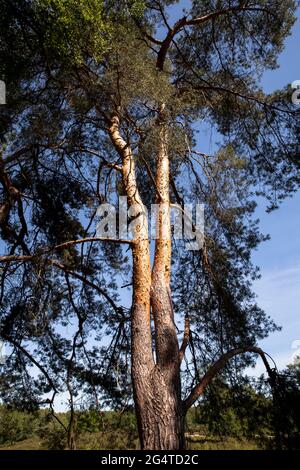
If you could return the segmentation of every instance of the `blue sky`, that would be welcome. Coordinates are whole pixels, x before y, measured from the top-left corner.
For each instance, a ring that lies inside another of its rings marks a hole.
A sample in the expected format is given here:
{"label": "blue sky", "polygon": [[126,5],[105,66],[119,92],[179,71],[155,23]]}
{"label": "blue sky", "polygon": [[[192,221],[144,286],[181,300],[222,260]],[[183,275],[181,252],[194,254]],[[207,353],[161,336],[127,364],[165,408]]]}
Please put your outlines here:
{"label": "blue sky", "polygon": [[[260,227],[263,234],[270,234],[271,240],[262,244],[253,254],[254,263],[260,267],[262,276],[254,285],[254,289],[258,297],[258,304],[282,327],[281,331],[273,334],[261,343],[262,347],[271,354],[277,364],[278,368],[282,368],[291,363],[296,352],[300,353],[300,317],[299,313],[300,305],[300,218],[299,214],[300,200],[300,190],[294,197],[285,200],[279,209],[269,214],[265,213],[263,201],[258,204],[257,215],[260,220]],[[298,9],[298,22],[294,26],[291,36],[286,39],[285,48],[278,59],[279,69],[265,72],[262,82],[263,89],[267,92],[282,88],[296,80],[300,80],[299,43],[300,45],[300,9]],[[189,0],[183,0],[170,9],[170,24],[182,16],[182,7],[188,8]],[[213,135],[208,131],[201,134],[202,151],[209,151],[214,147]],[[259,360],[255,369],[247,372],[252,375],[257,375],[264,371],[263,363]]]}
{"label": "blue sky", "polygon": [[[257,212],[261,222],[260,226],[263,233],[271,234],[271,240],[262,244],[254,254],[253,258],[256,264],[261,268],[262,278],[255,283],[254,287],[257,294],[259,304],[282,327],[282,331],[271,335],[268,339],[262,342],[262,346],[273,356],[280,369],[293,361],[293,356],[298,350],[300,354],[300,272],[300,191],[292,198],[286,199],[279,209],[269,214],[264,213],[262,205],[258,206]],[[300,79],[299,51],[300,37],[300,10],[298,10],[298,20],[293,29],[291,36],[287,38],[285,49],[279,58],[279,68],[274,71],[267,71],[264,75],[263,86],[267,93]],[[255,372],[260,372],[264,369],[260,362]]]}

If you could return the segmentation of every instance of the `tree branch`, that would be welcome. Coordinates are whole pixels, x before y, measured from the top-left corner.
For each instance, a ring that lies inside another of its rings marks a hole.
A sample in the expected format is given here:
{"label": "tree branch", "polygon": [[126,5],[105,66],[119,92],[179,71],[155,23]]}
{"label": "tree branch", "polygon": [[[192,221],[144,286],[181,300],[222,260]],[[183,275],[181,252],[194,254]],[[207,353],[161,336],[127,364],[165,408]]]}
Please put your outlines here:
{"label": "tree branch", "polygon": [[189,342],[190,334],[190,321],[188,315],[185,316],[184,334],[183,339],[179,352],[179,359],[181,363],[184,357],[185,353],[185,352]]}
{"label": "tree branch", "polygon": [[106,242],[110,242],[124,244],[132,244],[133,242],[132,240],[120,239],[116,239],[101,237],[89,237],[81,239],[68,241],[55,246],[54,248],[50,249],[50,251],[54,251],[58,249],[78,244],[82,244],[87,242],[91,242],[95,241],[95,242],[99,241]]}
{"label": "tree branch", "polygon": [[55,260],[50,260],[49,263],[54,266],[63,271],[68,275],[69,275],[76,279],[81,281],[86,285],[96,290],[99,294],[105,298],[114,310],[118,315],[121,315],[121,319],[123,322],[126,318],[124,316],[124,312],[122,307],[118,307],[114,300],[110,297],[106,291],[96,284],[90,281],[84,276],[70,269],[63,264]]}
{"label": "tree branch", "polygon": [[15,347],[31,361],[42,373],[46,378],[49,384],[55,393],[57,393],[57,388],[54,382],[44,367],[38,363],[32,355],[17,341],[2,331],[1,334],[2,338],[6,341],[10,343]]}
{"label": "tree branch", "polygon": [[257,347],[245,347],[231,350],[223,355],[210,367],[201,380],[192,390],[188,397],[184,401],[184,408],[186,412],[203,393],[207,386],[225,365],[231,358],[237,355],[249,352],[255,353],[260,355],[263,361],[267,371],[270,377],[272,377],[272,370],[266,358],[264,351]]}
{"label": "tree branch", "polygon": [[116,239],[100,237],[88,237],[86,238],[64,242],[51,248],[47,248],[37,253],[30,255],[6,255],[0,256],[0,263],[13,262],[20,262],[31,261],[34,259],[51,252],[64,248],[78,244],[81,244],[89,242],[97,242],[97,241],[118,243],[125,244],[132,244],[135,242],[132,240],[120,239]]}
{"label": "tree branch", "polygon": [[207,14],[201,17],[195,18],[188,20],[186,16],[177,21],[174,26],[170,29],[162,43],[161,47],[158,53],[157,62],[157,68],[163,71],[164,64],[168,50],[173,40],[177,33],[181,31],[185,26],[195,26],[228,14],[241,12],[242,11],[262,11],[271,14],[273,13],[268,10],[263,8],[241,5],[236,7],[231,7],[224,9],[215,11]]}

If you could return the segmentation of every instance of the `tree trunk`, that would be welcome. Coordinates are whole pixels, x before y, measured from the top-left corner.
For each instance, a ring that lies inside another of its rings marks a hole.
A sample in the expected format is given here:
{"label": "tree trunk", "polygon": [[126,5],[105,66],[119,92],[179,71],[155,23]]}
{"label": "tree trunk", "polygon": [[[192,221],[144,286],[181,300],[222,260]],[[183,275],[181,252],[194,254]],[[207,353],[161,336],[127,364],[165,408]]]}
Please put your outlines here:
{"label": "tree trunk", "polygon": [[[184,432],[184,415],[181,401],[180,390],[174,386],[159,368],[157,365],[154,368],[141,384],[140,376],[137,380],[142,396],[135,400],[139,435],[142,450],[177,450],[184,449],[185,445]],[[137,384],[135,381],[135,388]]]}
{"label": "tree trunk", "polygon": [[150,294],[152,313],[154,322],[156,363],[141,383],[141,376],[133,377],[136,391],[141,385],[140,394],[135,392],[136,400],[136,409],[140,439],[142,449],[165,450],[176,450],[184,448],[184,416],[181,398],[180,365],[180,357],[171,296],[170,283],[171,261],[171,237],[170,214],[169,183],[168,132],[164,117],[164,106],[161,106],[159,140],[156,174],[156,185],[160,207],[157,220],[157,237],[155,245],[155,252],[151,278],[151,287]]}
{"label": "tree trunk", "polygon": [[[132,250],[133,258],[133,295],[131,319],[132,363],[132,379],[140,443],[142,449],[165,450],[175,450],[184,448],[184,415],[181,397],[180,368],[180,357],[172,304],[170,288],[171,253],[170,203],[169,196],[169,162],[167,148],[168,135],[163,116],[164,107],[162,105],[157,163],[156,183],[161,207],[158,218],[159,237],[156,241],[153,267],[151,272],[148,226],[142,222],[136,229]],[[138,189],[135,172],[135,163],[131,147],[121,136],[119,126],[119,116],[112,117],[109,130],[111,139],[116,149],[122,158],[122,175],[129,206],[135,205],[142,214],[144,209]],[[151,307],[155,331],[155,362],[153,356],[151,326]]]}

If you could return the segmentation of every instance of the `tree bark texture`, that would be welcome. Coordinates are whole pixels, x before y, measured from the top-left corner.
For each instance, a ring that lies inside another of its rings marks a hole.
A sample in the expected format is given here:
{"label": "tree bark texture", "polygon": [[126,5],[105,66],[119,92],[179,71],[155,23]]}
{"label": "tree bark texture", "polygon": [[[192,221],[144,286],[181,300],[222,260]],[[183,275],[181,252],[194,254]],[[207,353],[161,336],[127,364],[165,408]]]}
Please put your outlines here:
{"label": "tree bark texture", "polygon": [[[163,119],[159,125],[159,138],[157,160],[156,182],[160,207],[157,226],[159,235],[156,241],[153,266],[151,271],[148,226],[138,227],[134,235],[133,254],[133,292],[131,326],[132,338],[132,378],[141,449],[179,449],[184,447],[184,417],[181,396],[179,348],[175,325],[170,288],[171,250],[169,183],[169,161],[167,149],[167,130]],[[118,116],[113,116],[109,130],[111,139],[122,159],[122,175],[129,206],[137,205],[143,213],[143,204],[137,187],[134,158],[129,145],[121,136]],[[151,312],[154,321],[155,357],[152,349]]]}
{"label": "tree bark texture", "polygon": [[[170,285],[171,263],[171,237],[169,179],[168,133],[163,106],[160,112],[155,182],[160,208],[156,222],[158,237],[156,238],[153,264],[151,270],[150,251],[150,243],[147,223],[142,222],[136,226],[132,244],[133,268],[133,291],[131,321],[131,358],[133,391],[141,449],[164,450],[176,450],[185,448],[184,427],[185,415],[188,409],[192,406],[215,376],[231,358],[238,354],[249,352],[260,354],[269,373],[272,373],[263,351],[253,346],[236,349],[228,352],[212,364],[202,379],[191,391],[190,395],[183,401],[181,394],[180,365],[189,339],[189,319],[185,318],[185,330],[182,344],[179,348],[174,316]],[[144,213],[144,208],[137,184],[134,156],[129,143],[124,140],[121,135],[119,118],[117,114],[110,120],[109,133],[112,142],[122,159],[122,178],[128,201],[129,207],[135,205],[140,213]],[[153,319],[155,345],[153,349],[151,319]]]}

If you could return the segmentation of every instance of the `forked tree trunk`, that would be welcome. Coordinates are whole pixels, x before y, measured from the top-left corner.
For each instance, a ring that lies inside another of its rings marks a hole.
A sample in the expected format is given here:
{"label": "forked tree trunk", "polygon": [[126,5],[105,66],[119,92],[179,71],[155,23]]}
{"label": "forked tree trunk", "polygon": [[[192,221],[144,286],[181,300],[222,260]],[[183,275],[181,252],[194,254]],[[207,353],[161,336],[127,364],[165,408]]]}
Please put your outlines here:
{"label": "forked tree trunk", "polygon": [[[159,121],[158,152],[156,164],[156,177],[155,181],[157,196],[160,207],[158,218],[158,236],[156,240],[153,266],[151,270],[148,226],[145,219],[135,226],[134,241],[132,245],[133,263],[133,297],[131,319],[131,332],[132,344],[131,353],[133,390],[141,449],[174,450],[183,449],[185,444],[184,433],[184,420],[186,411],[204,391],[206,387],[228,360],[238,354],[249,352],[260,353],[270,377],[272,373],[263,351],[253,346],[235,349],[226,353],[212,365],[184,402],[181,397],[180,365],[189,336],[189,324],[187,320],[182,346],[179,348],[174,318],[170,286],[171,260],[171,236],[170,217],[168,140],[167,127],[164,116],[164,106],[160,111]],[[144,206],[138,190],[135,171],[135,161],[129,143],[122,138],[119,126],[119,117],[117,113],[109,123],[109,132],[111,140],[122,159],[122,176],[129,206],[135,206],[141,215],[144,211]],[[155,361],[153,356],[151,323],[151,312],[154,322],[155,344]]]}
{"label": "forked tree trunk", "polygon": [[[155,327],[156,363],[154,363],[152,352],[148,356],[149,335],[151,340],[151,332],[148,324],[148,335],[143,336],[142,321],[143,317],[142,310],[145,304],[133,304],[132,323],[132,377],[137,420],[141,447],[142,449],[163,450],[176,450],[184,448],[184,415],[181,397],[180,368],[179,351],[169,287],[165,282],[164,269],[153,269],[150,293],[151,304]],[[134,300],[136,297],[136,293],[142,288],[138,279],[134,286]],[[134,271],[138,271],[138,262]]]}
{"label": "forked tree trunk", "polygon": [[159,450],[175,450],[184,448],[184,418],[181,398],[180,361],[178,341],[174,318],[170,286],[171,262],[171,234],[169,184],[168,132],[164,116],[164,106],[162,106],[160,113],[156,175],[157,202],[159,203],[159,210],[157,218],[157,234],[151,280],[151,306],[154,323],[155,339],[156,364],[149,375],[148,384],[151,398],[144,409],[141,409],[140,426],[142,432],[141,443],[143,448]]}
{"label": "forked tree trunk", "polygon": [[[132,378],[136,411],[141,449],[171,450],[184,448],[184,416],[181,398],[180,369],[180,355],[174,319],[170,288],[171,252],[171,243],[169,185],[169,163],[167,147],[167,132],[163,117],[162,107],[159,137],[156,177],[158,200],[161,208],[158,215],[158,237],[156,241],[153,269],[151,273],[148,227],[146,223],[141,223],[134,234],[133,257],[133,298],[131,323],[132,327]],[[122,158],[122,178],[130,206],[136,205],[143,213],[143,204],[138,190],[135,172],[134,158],[129,145],[125,142],[120,133],[118,115],[111,120],[109,132],[112,142]],[[156,359],[154,362],[152,347],[151,320],[150,321],[151,307],[155,329],[155,347]]]}
{"label": "forked tree trunk", "polygon": [[[132,378],[136,411],[141,449],[174,450],[184,448],[184,416],[181,398],[180,369],[180,357],[172,304],[170,288],[171,253],[170,202],[169,197],[169,163],[167,145],[167,127],[164,121],[164,107],[161,108],[156,176],[156,186],[160,207],[157,226],[158,232],[155,248],[153,267],[151,272],[148,225],[141,222],[134,235],[133,254],[133,298],[131,324],[132,349],[131,353],[132,363]],[[112,142],[122,158],[122,173],[124,185],[128,199],[129,206],[137,206],[142,214],[144,209],[136,181],[134,158],[130,146],[121,136],[119,126],[119,119],[117,115],[111,120],[109,132]],[[155,361],[153,356],[151,326],[151,309],[154,322],[155,336]]]}

